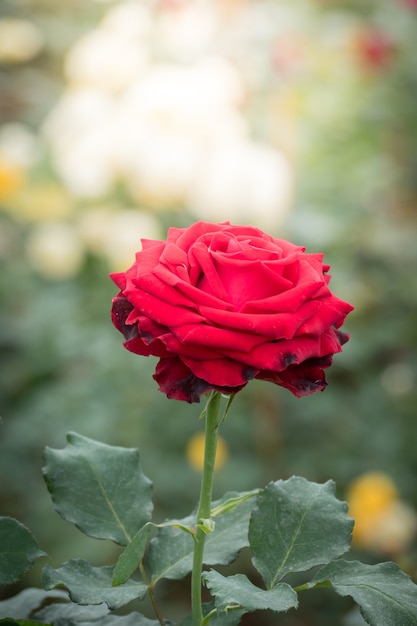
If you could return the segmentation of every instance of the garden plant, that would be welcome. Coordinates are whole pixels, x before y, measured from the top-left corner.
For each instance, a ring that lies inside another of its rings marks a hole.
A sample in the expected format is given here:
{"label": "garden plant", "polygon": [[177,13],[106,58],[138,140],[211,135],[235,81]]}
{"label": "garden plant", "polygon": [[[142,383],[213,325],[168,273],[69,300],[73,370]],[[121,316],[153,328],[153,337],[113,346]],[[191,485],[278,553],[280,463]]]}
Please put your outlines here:
{"label": "garden plant", "polygon": [[[170,228],[166,240],[144,240],[132,266],[126,271],[110,275],[119,290],[112,303],[112,323],[124,335],[124,346],[134,354],[159,358],[153,378],[170,401],[201,403],[200,419],[205,423],[205,446],[200,495],[194,511],[182,519],[153,522],[152,481],[142,472],[138,449],[106,445],[71,431],[65,449],[46,448],[43,473],[57,513],[90,537],[114,542],[123,547],[115,566],[96,567],[83,559],[71,559],[56,569],[47,564],[42,571],[42,589],[29,588],[0,603],[0,624],[164,626],[174,623],[157,598],[160,581],[180,580],[191,574],[190,611],[177,626],[238,626],[245,614],[268,609],[276,613],[276,623],[280,624],[280,613],[297,609],[300,596],[324,587],[354,599],[366,623],[376,626],[412,626],[417,624],[417,585],[394,563],[367,564],[348,557],[354,520],[349,517],[347,504],[337,498],[333,481],[320,484],[295,476],[286,480],[278,479],[256,490],[229,493],[212,502],[212,496],[218,433],[226,419],[235,419],[232,401],[253,378],[275,384],[300,397],[326,389],[325,371],[349,337],[341,328],[353,306],[335,296],[329,289],[329,266],[323,262],[323,255],[271,236],[254,227],[199,221],[187,228]],[[27,527],[13,518],[0,517],[0,584],[14,583],[37,559],[46,556]],[[242,550],[249,551],[254,570],[228,574],[223,567],[235,561]],[[141,602],[146,599],[152,604],[153,616],[139,612]],[[135,611],[126,614],[131,602]]]}

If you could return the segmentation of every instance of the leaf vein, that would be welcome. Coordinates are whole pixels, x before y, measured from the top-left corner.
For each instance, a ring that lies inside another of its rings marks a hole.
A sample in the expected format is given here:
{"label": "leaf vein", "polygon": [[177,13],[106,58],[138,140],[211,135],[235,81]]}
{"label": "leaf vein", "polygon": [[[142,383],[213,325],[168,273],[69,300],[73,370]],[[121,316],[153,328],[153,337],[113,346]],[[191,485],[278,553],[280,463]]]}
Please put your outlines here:
{"label": "leaf vein", "polygon": [[119,526],[124,534],[129,544],[133,540],[126,528],[113,505],[111,500],[106,491],[98,473],[95,469],[93,464],[87,462],[96,480],[100,490],[116,522]]}
{"label": "leaf vein", "polygon": [[350,587],[356,587],[354,588],[362,587],[377,593],[391,601],[407,613],[410,617],[415,618],[416,614],[411,612],[408,608],[399,602],[395,597],[384,591],[365,583],[356,583],[345,583],[339,586]]}
{"label": "leaf vein", "polygon": [[[279,575],[282,570],[287,562],[296,542],[296,540],[300,533],[305,519],[307,515],[310,511],[314,504],[315,498],[311,497],[310,501],[306,507],[304,512],[300,519],[299,523],[293,535],[290,543],[284,558],[281,563],[281,564],[271,582],[270,588],[272,588],[279,579]],[[284,544],[287,546],[286,542],[283,537]],[[280,534],[281,530],[279,526]]]}

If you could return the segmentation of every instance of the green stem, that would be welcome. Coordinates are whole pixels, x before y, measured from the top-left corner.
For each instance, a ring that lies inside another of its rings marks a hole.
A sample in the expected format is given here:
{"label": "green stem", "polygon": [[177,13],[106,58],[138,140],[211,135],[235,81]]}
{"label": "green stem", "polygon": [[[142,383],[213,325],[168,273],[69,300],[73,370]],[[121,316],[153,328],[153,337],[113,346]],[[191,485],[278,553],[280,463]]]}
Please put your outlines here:
{"label": "green stem", "polygon": [[[197,525],[202,520],[210,519],[210,514],[217,443],[218,430],[220,422],[219,417],[221,394],[217,392],[213,392],[206,409],[205,442],[204,461],[200,494],[199,504],[197,512]],[[203,618],[202,607],[202,585],[201,578],[202,574],[205,533],[202,529],[197,527],[195,535],[194,553],[191,586],[193,626],[201,626]]]}
{"label": "green stem", "polygon": [[148,587],[148,596],[150,600],[156,616],[159,622],[160,626],[164,626],[165,622],[160,612],[157,604],[153,587],[150,582],[145,569],[141,561],[139,567],[140,572],[145,583]]}

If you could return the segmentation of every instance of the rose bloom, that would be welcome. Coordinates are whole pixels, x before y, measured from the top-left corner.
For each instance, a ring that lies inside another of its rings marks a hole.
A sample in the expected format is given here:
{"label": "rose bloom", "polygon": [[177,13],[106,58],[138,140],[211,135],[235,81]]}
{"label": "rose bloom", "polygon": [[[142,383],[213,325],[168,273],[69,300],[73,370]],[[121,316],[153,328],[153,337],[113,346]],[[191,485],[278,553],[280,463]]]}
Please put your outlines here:
{"label": "rose bloom", "polygon": [[339,351],[349,336],[339,330],[352,306],[333,295],[328,288],[330,266],[322,264],[323,254],[306,254],[304,248],[283,240],[274,238],[254,227],[200,221],[187,228],[170,228],[166,241],[142,240],[142,248],[129,270],[110,275],[121,291],[113,300],[112,319],[115,326],[125,337],[124,347],[136,354],[159,357],[154,377],[166,397],[198,403],[201,395],[211,390],[233,395],[254,378],[269,381],[286,388],[299,397],[323,390],[327,384],[323,370],[331,365],[333,355]]}

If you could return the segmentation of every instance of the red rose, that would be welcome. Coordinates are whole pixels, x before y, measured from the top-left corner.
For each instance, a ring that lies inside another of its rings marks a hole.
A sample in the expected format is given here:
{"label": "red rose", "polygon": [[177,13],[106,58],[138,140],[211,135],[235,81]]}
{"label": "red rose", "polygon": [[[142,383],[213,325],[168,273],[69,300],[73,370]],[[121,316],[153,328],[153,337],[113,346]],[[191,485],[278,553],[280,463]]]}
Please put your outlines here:
{"label": "red rose", "polygon": [[159,356],[154,378],[168,398],[198,402],[202,394],[213,389],[228,394],[239,392],[252,378],[266,380],[287,388],[296,396],[307,395],[324,389],[326,385],[323,369],[330,365],[334,354],[340,351],[349,336],[338,330],[353,306],[333,296],[328,287],[330,266],[322,264],[323,254],[306,254],[303,248],[284,240],[273,238],[255,227],[198,222],[188,228],[170,228],[166,241],[142,240],[143,249],[136,254],[136,260],[128,271],[110,275],[121,291],[113,300],[112,321],[125,338],[124,347],[137,354]]}

